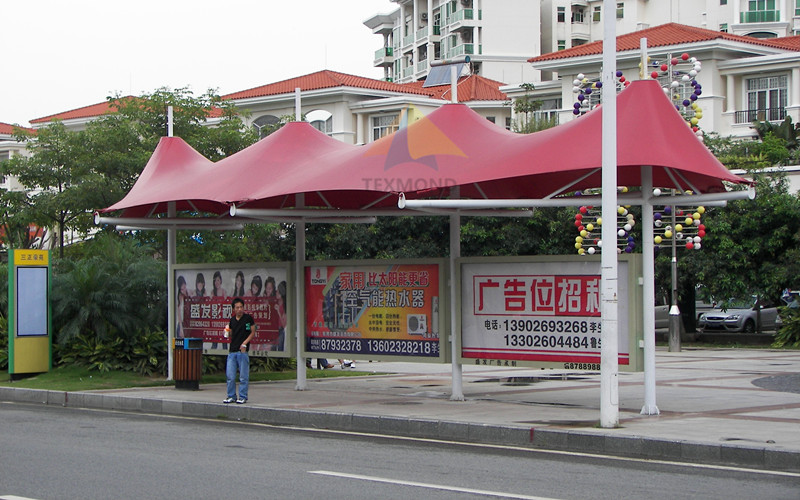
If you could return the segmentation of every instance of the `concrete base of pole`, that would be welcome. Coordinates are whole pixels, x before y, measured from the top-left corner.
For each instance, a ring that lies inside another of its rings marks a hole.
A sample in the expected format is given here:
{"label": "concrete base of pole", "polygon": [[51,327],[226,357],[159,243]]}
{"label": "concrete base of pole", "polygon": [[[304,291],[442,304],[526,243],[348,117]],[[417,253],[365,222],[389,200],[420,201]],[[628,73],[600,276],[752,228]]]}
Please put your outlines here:
{"label": "concrete base of pole", "polygon": [[671,311],[669,321],[669,352],[681,352],[681,319],[680,314],[672,314]]}
{"label": "concrete base of pole", "polygon": [[644,405],[640,413],[640,414],[645,415],[658,415],[661,413],[660,412],[657,406],[651,405],[653,406]]}

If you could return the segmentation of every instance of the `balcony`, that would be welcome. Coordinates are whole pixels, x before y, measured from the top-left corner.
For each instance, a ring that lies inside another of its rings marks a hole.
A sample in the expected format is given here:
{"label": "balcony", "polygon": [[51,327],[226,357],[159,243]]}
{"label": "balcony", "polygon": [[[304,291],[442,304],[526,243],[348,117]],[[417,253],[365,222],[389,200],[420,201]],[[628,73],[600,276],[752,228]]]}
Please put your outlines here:
{"label": "balcony", "polygon": [[416,72],[419,73],[427,71],[428,67],[428,62],[427,60],[423,60],[416,63]]}
{"label": "balcony", "polygon": [[446,18],[446,23],[450,28],[451,31],[456,31],[460,29],[472,28],[478,26],[477,20],[478,21],[482,19],[482,11],[474,9],[462,9],[454,13]]}
{"label": "balcony", "polygon": [[413,34],[408,36],[403,37],[402,42],[402,46],[405,47],[412,45],[414,43],[415,39],[414,35]]}
{"label": "balcony", "polygon": [[473,55],[482,53],[482,46],[471,43],[464,43],[451,48],[447,52],[447,59],[464,55]]}
{"label": "balcony", "polygon": [[429,29],[427,26],[416,31],[416,40],[418,41],[422,41],[426,38],[428,37]]}
{"label": "balcony", "polygon": [[394,58],[393,53],[394,51],[392,47],[383,47],[375,52],[374,65],[376,67],[386,66],[390,66],[394,63]]}
{"label": "balcony", "polygon": [[734,124],[748,124],[757,121],[780,121],[785,119],[786,115],[786,109],[782,107],[777,108],[757,109],[751,110],[739,111],[735,111]]}
{"label": "balcony", "polygon": [[413,66],[409,66],[402,69],[402,78],[405,79],[409,78],[413,75],[414,71],[414,67]]}
{"label": "balcony", "polygon": [[775,22],[780,22],[780,10],[762,10],[758,11],[740,12],[740,23],[752,23]]}

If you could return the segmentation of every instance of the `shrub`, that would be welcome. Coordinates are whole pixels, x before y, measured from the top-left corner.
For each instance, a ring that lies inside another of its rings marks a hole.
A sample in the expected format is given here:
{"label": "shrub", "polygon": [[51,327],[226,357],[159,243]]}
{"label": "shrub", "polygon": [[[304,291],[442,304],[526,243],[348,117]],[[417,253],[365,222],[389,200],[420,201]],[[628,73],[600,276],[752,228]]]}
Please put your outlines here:
{"label": "shrub", "polygon": [[772,347],[781,348],[791,348],[800,349],[800,308],[780,307],[779,312],[783,324],[777,333]]}

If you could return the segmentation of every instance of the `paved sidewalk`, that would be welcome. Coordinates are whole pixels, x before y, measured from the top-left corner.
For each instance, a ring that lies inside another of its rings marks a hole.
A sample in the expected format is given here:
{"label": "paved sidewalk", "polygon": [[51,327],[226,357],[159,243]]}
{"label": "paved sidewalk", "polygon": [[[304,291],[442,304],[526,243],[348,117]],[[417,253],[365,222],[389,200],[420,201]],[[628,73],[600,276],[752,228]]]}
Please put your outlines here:
{"label": "paved sidewalk", "polygon": [[451,401],[451,365],[360,361],[356,370],[376,373],[366,376],[308,380],[306,391],[296,391],[296,381],[252,383],[246,405],[223,405],[225,384],[202,385],[199,391],[178,390],[173,387],[145,388],[77,393],[0,388],[0,400],[33,402],[216,418],[226,417],[285,426],[297,426],[472,442],[710,464],[733,465],[800,473],[800,351],[684,348],[682,353],[670,353],[659,347],[656,357],[656,403],[661,415],[640,415],[644,400],[643,373],[619,373],[619,429],[599,429],[600,414],[600,373],[465,365],[462,378],[465,401]]}

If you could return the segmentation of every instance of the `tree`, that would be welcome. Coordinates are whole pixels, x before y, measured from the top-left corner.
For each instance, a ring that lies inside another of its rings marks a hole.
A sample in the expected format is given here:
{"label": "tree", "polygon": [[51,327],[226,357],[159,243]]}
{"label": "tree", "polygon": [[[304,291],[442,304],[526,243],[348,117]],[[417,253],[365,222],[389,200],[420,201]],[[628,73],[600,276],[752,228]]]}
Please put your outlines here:
{"label": "tree", "polygon": [[754,294],[760,299],[766,298],[777,299],[784,288],[797,288],[797,277],[800,272],[800,220],[797,216],[800,211],[800,198],[788,192],[788,183],[785,177],[779,174],[757,174],[755,176],[756,200],[744,200],[729,202],[725,208],[708,207],[708,232],[701,252],[694,252],[688,266],[688,273],[714,297],[721,299],[732,297],[744,297]]}
{"label": "tree", "polygon": [[550,128],[559,124],[556,116],[549,117],[543,117],[535,113],[542,107],[542,102],[533,98],[529,93],[535,89],[534,85],[529,83],[524,83],[519,86],[526,91],[524,96],[519,97],[513,101],[512,108],[517,117],[516,121],[512,122],[512,128],[515,132],[526,134],[531,133]]}

